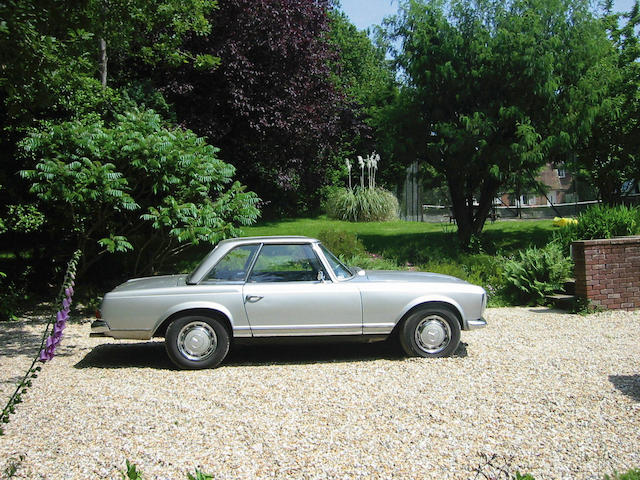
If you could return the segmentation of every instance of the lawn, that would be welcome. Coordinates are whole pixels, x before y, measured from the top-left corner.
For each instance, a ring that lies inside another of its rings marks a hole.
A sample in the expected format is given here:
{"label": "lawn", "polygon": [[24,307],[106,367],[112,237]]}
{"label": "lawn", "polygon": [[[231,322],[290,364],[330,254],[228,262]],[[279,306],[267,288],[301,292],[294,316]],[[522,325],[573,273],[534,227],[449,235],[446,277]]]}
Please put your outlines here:
{"label": "lawn", "polygon": [[[458,246],[454,224],[410,222],[404,221],[357,223],[328,219],[324,217],[313,218],[290,219],[273,222],[266,222],[259,225],[242,229],[245,236],[273,235],[304,235],[314,237],[322,237],[325,232],[343,231],[356,234],[370,253],[380,254],[401,263],[409,262],[415,264],[419,264],[445,258],[457,258],[461,252]],[[543,246],[548,242],[554,228],[551,220],[528,220],[526,221],[499,221],[487,224],[482,235],[482,249],[489,254],[501,253],[507,255],[529,246]]]}

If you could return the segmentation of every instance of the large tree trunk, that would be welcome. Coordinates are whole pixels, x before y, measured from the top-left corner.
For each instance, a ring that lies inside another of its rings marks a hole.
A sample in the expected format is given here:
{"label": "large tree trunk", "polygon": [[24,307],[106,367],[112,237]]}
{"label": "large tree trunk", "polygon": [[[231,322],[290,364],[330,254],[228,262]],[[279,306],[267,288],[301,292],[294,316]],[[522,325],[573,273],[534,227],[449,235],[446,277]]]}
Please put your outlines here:
{"label": "large tree trunk", "polygon": [[108,61],[107,50],[107,45],[105,40],[103,37],[99,37],[100,61],[100,65],[99,65],[102,88],[106,88],[107,82],[107,65]]}
{"label": "large tree trunk", "polygon": [[463,248],[468,247],[472,236],[479,234],[482,230],[493,204],[493,199],[497,193],[499,184],[487,180],[483,182],[481,188],[477,207],[473,203],[474,199],[472,195],[465,196],[465,191],[464,178],[457,175],[448,175],[448,181],[453,211],[456,221],[458,238]]}

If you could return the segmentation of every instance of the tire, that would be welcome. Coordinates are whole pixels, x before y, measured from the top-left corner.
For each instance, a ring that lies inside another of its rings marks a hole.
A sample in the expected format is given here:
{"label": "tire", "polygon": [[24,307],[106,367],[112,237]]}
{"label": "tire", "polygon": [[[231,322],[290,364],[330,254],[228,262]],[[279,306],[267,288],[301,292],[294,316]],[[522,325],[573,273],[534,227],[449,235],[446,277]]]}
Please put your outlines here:
{"label": "tire", "polygon": [[197,369],[214,368],[222,362],[228,353],[230,345],[230,336],[226,327],[217,319],[202,315],[187,315],[176,319],[169,325],[165,337],[165,347],[169,357],[175,365],[182,369]]}
{"label": "tire", "polygon": [[432,357],[446,357],[452,355],[459,346],[461,333],[460,324],[456,315],[448,309],[441,307],[425,307],[417,310],[408,316],[401,326],[398,336],[403,349],[409,356]]}

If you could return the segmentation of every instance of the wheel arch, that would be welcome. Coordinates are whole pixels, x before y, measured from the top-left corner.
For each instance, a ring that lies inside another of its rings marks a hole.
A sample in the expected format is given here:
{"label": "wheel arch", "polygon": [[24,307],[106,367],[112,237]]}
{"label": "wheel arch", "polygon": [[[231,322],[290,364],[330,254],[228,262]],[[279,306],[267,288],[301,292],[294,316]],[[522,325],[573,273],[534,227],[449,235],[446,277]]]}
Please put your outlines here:
{"label": "wheel arch", "polygon": [[182,305],[172,309],[163,316],[158,322],[153,332],[153,337],[165,337],[168,326],[177,318],[188,315],[200,315],[219,320],[227,330],[230,338],[233,338],[233,326],[232,317],[229,311],[225,308],[219,305]]}
{"label": "wheel arch", "polygon": [[454,314],[459,323],[461,330],[464,330],[464,317],[462,309],[458,303],[450,299],[438,298],[427,298],[423,299],[419,299],[413,302],[404,309],[394,327],[391,335],[395,335],[406,319],[419,309],[431,307],[444,308]]}

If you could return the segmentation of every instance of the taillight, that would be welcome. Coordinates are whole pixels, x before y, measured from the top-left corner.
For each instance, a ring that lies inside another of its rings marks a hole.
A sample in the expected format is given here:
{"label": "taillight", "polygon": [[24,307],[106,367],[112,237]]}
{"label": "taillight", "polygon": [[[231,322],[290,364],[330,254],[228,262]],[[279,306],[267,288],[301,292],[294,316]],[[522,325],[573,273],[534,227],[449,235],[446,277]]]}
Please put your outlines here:
{"label": "taillight", "polygon": [[96,319],[101,319],[102,317],[101,318],[101,313],[99,309],[96,309],[95,314]]}

